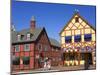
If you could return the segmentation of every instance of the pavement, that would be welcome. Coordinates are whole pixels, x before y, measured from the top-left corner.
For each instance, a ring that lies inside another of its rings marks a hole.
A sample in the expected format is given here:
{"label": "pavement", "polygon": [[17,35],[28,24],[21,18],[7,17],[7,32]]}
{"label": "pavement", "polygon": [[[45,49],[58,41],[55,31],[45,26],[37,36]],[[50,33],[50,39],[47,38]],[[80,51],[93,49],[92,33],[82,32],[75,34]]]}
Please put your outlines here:
{"label": "pavement", "polygon": [[[22,72],[16,72],[12,73],[12,75],[16,75],[21,74],[21,75],[24,74],[29,74],[38,73],[42,73],[53,72],[57,72],[61,71],[59,72],[64,71],[74,71],[81,70],[85,70],[84,66],[58,66],[56,67],[51,67],[51,69],[43,69],[45,68],[33,69],[35,70],[25,72],[21,71]],[[97,69],[96,68],[96,66],[94,65],[90,65],[88,69],[89,70]]]}

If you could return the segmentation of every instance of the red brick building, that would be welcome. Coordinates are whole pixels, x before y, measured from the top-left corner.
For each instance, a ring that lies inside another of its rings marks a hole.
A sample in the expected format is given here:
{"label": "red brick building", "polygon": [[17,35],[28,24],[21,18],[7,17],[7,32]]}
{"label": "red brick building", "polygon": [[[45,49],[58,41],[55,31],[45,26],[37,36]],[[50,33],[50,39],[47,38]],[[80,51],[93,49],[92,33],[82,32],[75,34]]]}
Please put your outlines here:
{"label": "red brick building", "polygon": [[11,68],[12,72],[14,72],[33,70],[37,68],[42,68],[44,63],[43,61],[48,58],[51,59],[51,65],[53,66],[57,66],[62,64],[61,59],[61,48],[59,42],[54,39],[49,38],[44,27],[42,28],[36,28],[36,22],[34,18],[35,17],[33,17],[30,22],[30,28],[19,31],[13,31],[13,29],[11,33],[12,37],[11,39],[12,41],[11,58]]}

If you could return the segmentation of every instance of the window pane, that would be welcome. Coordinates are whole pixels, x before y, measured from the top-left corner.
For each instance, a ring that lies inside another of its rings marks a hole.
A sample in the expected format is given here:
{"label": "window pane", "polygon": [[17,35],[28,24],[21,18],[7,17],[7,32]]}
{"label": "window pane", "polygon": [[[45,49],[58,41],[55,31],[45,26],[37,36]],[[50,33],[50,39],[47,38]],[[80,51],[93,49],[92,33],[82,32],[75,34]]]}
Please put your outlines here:
{"label": "window pane", "polygon": [[27,36],[27,40],[30,40],[30,34],[28,32]]}
{"label": "window pane", "polygon": [[29,65],[30,63],[30,58],[28,57],[23,57],[23,64],[25,65]]}
{"label": "window pane", "polygon": [[75,35],[74,38],[75,42],[80,42],[81,40],[81,35]]}
{"label": "window pane", "polygon": [[72,37],[73,36],[66,36],[65,39],[66,44],[67,43],[71,43]]}
{"label": "window pane", "polygon": [[91,34],[85,34],[84,36],[84,40],[87,41],[91,41]]}
{"label": "window pane", "polygon": [[31,50],[30,49],[29,45],[30,46],[29,44],[25,44],[24,47],[25,45],[25,49],[23,50],[27,51]]}
{"label": "window pane", "polygon": [[18,35],[17,38],[19,42],[21,39],[21,35]]}
{"label": "window pane", "polygon": [[19,45],[16,45],[15,48],[15,52],[19,52]]}
{"label": "window pane", "polygon": [[20,58],[19,57],[15,57],[15,58],[12,62],[13,65],[19,65],[20,63]]}

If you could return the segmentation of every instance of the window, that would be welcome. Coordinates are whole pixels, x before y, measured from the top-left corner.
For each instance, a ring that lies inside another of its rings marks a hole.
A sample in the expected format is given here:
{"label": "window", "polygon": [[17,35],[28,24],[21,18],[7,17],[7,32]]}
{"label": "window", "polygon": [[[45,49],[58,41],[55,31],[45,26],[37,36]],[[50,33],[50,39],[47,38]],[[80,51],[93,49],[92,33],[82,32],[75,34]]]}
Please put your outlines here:
{"label": "window", "polygon": [[20,63],[20,58],[19,57],[15,57],[13,60],[12,64],[15,65],[19,65]]}
{"label": "window", "polygon": [[24,36],[25,35],[22,35],[18,34],[17,37],[18,42],[19,41],[23,40]]}
{"label": "window", "polygon": [[75,21],[76,23],[79,22],[79,17],[75,17]]}
{"label": "window", "polygon": [[29,32],[27,35],[27,40],[30,40],[31,36],[31,34]]}
{"label": "window", "polygon": [[17,35],[17,40],[20,41],[21,39],[21,35]]}
{"label": "window", "polygon": [[30,49],[30,45],[29,44],[25,44],[24,47],[24,48],[25,51],[29,51]]}
{"label": "window", "polygon": [[30,57],[23,57],[23,64],[25,65],[29,65],[30,63]]}
{"label": "window", "polygon": [[82,52],[81,56],[81,60],[84,60],[85,58],[84,54]]}
{"label": "window", "polygon": [[65,39],[66,44],[67,43],[71,43],[72,37],[73,36],[66,36]]}
{"label": "window", "polygon": [[46,45],[44,45],[44,51],[47,51],[48,50],[48,46]]}
{"label": "window", "polygon": [[75,35],[74,38],[75,42],[80,42],[81,40],[81,35]]}
{"label": "window", "polygon": [[38,44],[38,50],[42,50],[42,44]]}
{"label": "window", "polygon": [[91,41],[91,34],[85,34],[84,36],[84,40],[87,41]]}
{"label": "window", "polygon": [[20,50],[20,49],[19,45],[16,45],[15,48],[15,52],[19,52]]}

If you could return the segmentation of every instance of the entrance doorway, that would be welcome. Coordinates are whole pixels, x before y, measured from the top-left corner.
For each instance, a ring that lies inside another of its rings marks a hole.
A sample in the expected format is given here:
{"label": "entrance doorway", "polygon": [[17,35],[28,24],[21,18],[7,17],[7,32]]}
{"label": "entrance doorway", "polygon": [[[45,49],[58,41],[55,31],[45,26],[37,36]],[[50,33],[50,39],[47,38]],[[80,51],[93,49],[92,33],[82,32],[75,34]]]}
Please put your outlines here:
{"label": "entrance doorway", "polygon": [[93,64],[92,59],[92,53],[85,53],[85,62],[89,64],[90,65],[92,65]]}

